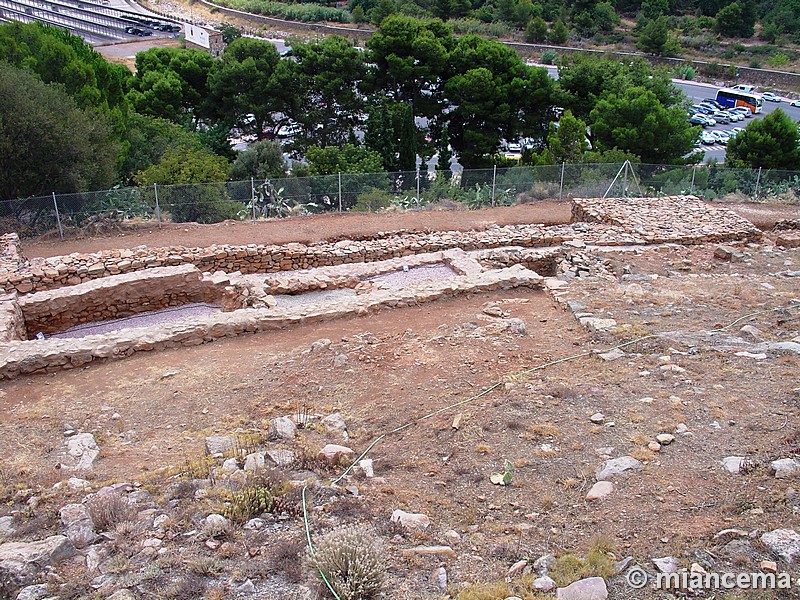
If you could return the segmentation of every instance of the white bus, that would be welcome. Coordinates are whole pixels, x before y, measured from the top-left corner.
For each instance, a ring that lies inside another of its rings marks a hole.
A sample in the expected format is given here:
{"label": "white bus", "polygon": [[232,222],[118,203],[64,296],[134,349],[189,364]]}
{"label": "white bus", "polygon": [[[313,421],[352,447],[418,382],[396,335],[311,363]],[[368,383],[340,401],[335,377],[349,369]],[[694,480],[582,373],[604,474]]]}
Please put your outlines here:
{"label": "white bus", "polygon": [[722,88],[717,91],[716,101],[725,108],[743,107],[748,108],[753,114],[762,112],[763,101],[762,96],[751,91],[746,92],[740,89]]}

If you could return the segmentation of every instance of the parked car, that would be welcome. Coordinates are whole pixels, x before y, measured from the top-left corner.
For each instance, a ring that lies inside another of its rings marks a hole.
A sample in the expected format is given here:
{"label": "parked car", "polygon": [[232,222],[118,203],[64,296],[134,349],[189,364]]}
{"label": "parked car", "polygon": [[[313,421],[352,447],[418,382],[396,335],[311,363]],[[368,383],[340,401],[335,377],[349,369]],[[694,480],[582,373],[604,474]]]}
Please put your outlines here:
{"label": "parked car", "polygon": [[717,111],[710,116],[715,119],[719,123],[727,124],[732,121],[727,113],[721,111]]}
{"label": "parked car", "polygon": [[723,130],[719,130],[714,132],[715,137],[717,138],[718,142],[726,146],[729,140],[731,136],[728,132]]}
{"label": "parked car", "polygon": [[723,109],[723,106],[714,99],[709,98],[705,98],[700,102],[709,104],[713,106],[719,110]]}
{"label": "parked car", "polygon": [[152,32],[150,30],[137,27],[130,26],[125,29],[126,33],[142,37],[152,35]]}
{"label": "parked car", "polygon": [[736,122],[743,121],[745,117],[741,113],[732,111],[730,110],[724,110],[726,111],[721,111],[723,112],[728,116],[731,122]]}
{"label": "parked car", "polygon": [[794,100],[790,102],[790,106],[796,107],[800,107],[800,100]]}
{"label": "parked car", "polygon": [[691,111],[695,113],[710,114],[716,111],[706,106],[698,105],[694,105],[691,107]]}
{"label": "parked car", "polygon": [[753,113],[749,108],[743,107],[735,107],[727,110],[730,112],[735,112],[741,115],[746,118],[753,118]]}
{"label": "parked car", "polygon": [[717,143],[717,139],[715,135],[711,132],[704,131],[701,135],[701,140],[702,144],[710,145]]}
{"label": "parked car", "polygon": [[782,101],[781,97],[778,96],[770,92],[764,92],[762,95],[763,99],[768,101],[780,103]]}
{"label": "parked car", "polygon": [[707,120],[705,116],[699,113],[695,113],[689,117],[688,122],[693,125],[699,125],[703,127],[707,127],[708,125]]}
{"label": "parked car", "polygon": [[731,135],[733,136],[737,135],[743,131],[744,131],[744,129],[740,127],[735,127],[730,130]]}

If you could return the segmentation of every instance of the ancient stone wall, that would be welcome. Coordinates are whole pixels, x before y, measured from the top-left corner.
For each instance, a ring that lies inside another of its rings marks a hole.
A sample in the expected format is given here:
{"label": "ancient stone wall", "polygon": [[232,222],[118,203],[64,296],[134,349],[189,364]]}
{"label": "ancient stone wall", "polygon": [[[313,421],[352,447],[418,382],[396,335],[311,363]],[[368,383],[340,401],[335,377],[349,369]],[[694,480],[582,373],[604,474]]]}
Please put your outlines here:
{"label": "ancient stone wall", "polygon": [[0,275],[16,272],[28,266],[28,262],[21,251],[18,234],[14,233],[0,235]]}
{"label": "ancient stone wall", "polygon": [[29,337],[33,337],[38,332],[49,334],[59,332],[80,324],[121,318],[145,312],[197,302],[206,302],[218,304],[229,310],[240,307],[242,303],[236,290],[230,286],[228,279],[217,276],[204,276],[193,264],[180,266],[156,268],[145,271],[114,276],[69,287],[46,291],[20,297],[17,302],[22,313]]}
{"label": "ancient stone wall", "polygon": [[759,232],[754,226],[727,209],[709,207],[694,196],[632,199],[575,200],[573,212],[578,219],[589,221],[557,226],[525,225],[494,227],[481,231],[382,234],[365,240],[345,240],[333,243],[235,246],[224,245],[201,248],[174,246],[159,248],[146,247],[37,259],[14,272],[0,272],[0,291],[16,291],[22,294],[74,285],[101,278],[157,267],[190,264],[205,272],[273,273],[346,264],[372,262],[457,248],[465,250],[484,250],[509,246],[530,247],[559,246],[563,241],[579,240],[592,245],[625,245],[668,242],[681,243],[697,243],[756,238]]}
{"label": "ancient stone wall", "polygon": [[762,233],[753,224],[730,210],[710,206],[694,196],[674,196],[659,198],[575,199],[572,207],[573,220],[600,223],[622,227],[626,232],[640,237],[648,244],[676,242],[684,244],[695,244],[725,241],[759,239]]}
{"label": "ancient stone wall", "polygon": [[27,339],[27,335],[24,317],[21,309],[17,300],[19,294],[14,293],[5,295],[0,295],[0,343],[16,340],[23,340]]}
{"label": "ancient stone wall", "polygon": [[415,305],[462,294],[520,287],[540,288],[543,278],[520,265],[509,268],[464,275],[442,280],[420,282],[401,289],[379,289],[367,294],[343,298],[335,303],[305,305],[281,309],[244,309],[143,328],[118,330],[104,335],[65,339],[53,338],[43,340],[13,341],[0,345],[0,379],[11,378],[27,373],[49,372],[78,367],[94,361],[121,359],[136,352],[159,350],[203,344],[217,339],[282,328],[301,323],[313,323],[355,315],[362,315],[382,309]]}

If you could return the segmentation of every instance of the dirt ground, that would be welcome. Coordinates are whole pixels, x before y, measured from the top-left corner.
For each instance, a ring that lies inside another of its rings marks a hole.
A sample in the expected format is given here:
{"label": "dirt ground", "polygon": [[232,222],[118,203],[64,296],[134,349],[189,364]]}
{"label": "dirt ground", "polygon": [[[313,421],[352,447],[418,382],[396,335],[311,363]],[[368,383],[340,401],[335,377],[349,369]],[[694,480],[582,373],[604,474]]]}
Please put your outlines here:
{"label": "dirt ground", "polygon": [[[356,239],[376,233],[405,230],[415,232],[482,229],[492,226],[531,223],[553,224],[568,223],[571,217],[571,201],[544,201],[507,207],[488,208],[476,211],[456,210],[432,210],[387,212],[375,214],[357,213],[330,213],[290,219],[250,222],[227,221],[219,224],[164,224],[160,228],[151,223],[133,225],[122,231],[112,231],[105,235],[87,236],[81,231],[67,231],[65,240],[60,240],[57,231],[42,237],[24,240],[22,245],[25,255],[31,258],[64,255],[76,252],[85,253],[118,248],[130,248],[141,245],[156,247],[175,245],[205,247],[215,244],[245,245],[250,244],[282,244],[292,242],[309,243],[342,239]],[[800,218],[800,206],[793,205],[743,204],[725,204],[763,229],[769,229],[779,219]]]}
{"label": "dirt ground", "polygon": [[[378,479],[352,478],[359,495],[312,496],[311,525],[315,534],[340,523],[371,522],[387,542],[390,598],[445,598],[430,577],[435,568],[445,566],[452,598],[471,581],[502,581],[517,560],[574,552],[582,556],[601,543],[647,567],[651,557],[676,556],[686,566],[711,555],[719,570],[756,571],[765,551],[756,544],[735,548],[712,538],[722,529],[765,530],[800,527],[794,480],[774,478],[768,462],[800,454],[800,357],[788,354],[758,360],[698,345],[686,333],[723,327],[742,317],[730,333],[746,324],[756,326],[767,341],[787,341],[800,334],[797,281],[779,274],[800,264],[800,252],[751,247],[744,263],[715,260],[711,245],[610,255],[609,266],[640,279],[575,281],[570,294],[590,311],[626,325],[611,333],[591,334],[543,291],[517,290],[478,295],[157,353],[140,353],[126,360],[0,383],[0,452],[5,458],[2,483],[45,490],[64,477],[53,467],[67,427],[94,432],[101,450],[92,482],[138,481],[155,493],[173,480],[168,477],[202,456],[206,436],[264,429],[271,418],[303,412],[344,415],[350,439],[323,429],[305,429],[286,447],[313,452],[326,443],[343,443],[362,453],[375,438],[413,421],[415,425],[382,439],[370,452]],[[379,231],[483,228],[493,224],[568,221],[569,203],[551,203],[471,212],[426,212],[379,215],[330,215],[270,223],[226,223],[214,226],[178,225],[109,237],[66,241],[33,240],[23,243],[28,258],[140,245],[303,242],[366,235]],[[265,561],[271,547],[302,538],[302,522],[297,517],[259,539],[261,556],[247,558],[247,538],[235,538],[216,578],[242,582],[245,563]],[[616,481],[612,495],[596,503],[584,500],[603,458],[630,455],[644,462],[642,471]],[[426,531],[404,532],[388,520],[396,508],[428,515],[432,524]],[[650,338],[625,348],[625,357],[607,363],[593,352],[665,330],[685,332],[673,339]],[[735,207],[765,227],[778,218],[798,217],[797,209],[767,210]],[[671,594],[629,588],[612,577],[610,598],[673,598]],[[289,585],[298,561],[289,566],[267,561],[263,578]],[[420,545],[451,544],[456,557],[403,555],[402,551]],[[729,455],[749,456],[751,468],[745,475],[728,475],[718,463]],[[689,430],[656,453],[647,447],[659,433],[674,433],[681,422]],[[511,486],[490,484],[490,473],[502,471],[507,461],[514,465]],[[46,512],[80,495],[43,493]],[[58,530],[57,521],[35,516],[41,532]],[[503,326],[509,317],[525,323],[524,335]],[[323,337],[332,341],[326,350],[311,353],[312,343]],[[291,598],[286,592],[263,592],[258,598]],[[219,557],[201,545],[198,556]],[[458,598],[505,599],[489,594]],[[771,595],[714,597],[793,598]],[[19,508],[10,494],[6,511]],[[589,417],[600,411],[604,418],[595,424]]]}

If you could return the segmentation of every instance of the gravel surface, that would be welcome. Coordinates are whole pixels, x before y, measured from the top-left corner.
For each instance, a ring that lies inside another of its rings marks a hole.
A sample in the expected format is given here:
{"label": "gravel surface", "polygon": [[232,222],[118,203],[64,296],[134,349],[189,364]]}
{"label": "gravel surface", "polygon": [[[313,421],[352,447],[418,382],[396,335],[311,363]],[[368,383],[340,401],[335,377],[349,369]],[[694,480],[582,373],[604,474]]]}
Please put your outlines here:
{"label": "gravel surface", "polygon": [[456,276],[458,274],[448,266],[441,263],[410,268],[406,271],[399,271],[385,274],[370,278],[368,280],[388,287],[401,288],[408,284],[423,281],[429,281],[445,279]]}
{"label": "gravel surface", "polygon": [[73,327],[63,332],[49,336],[56,338],[77,338],[106,333],[123,329],[145,327],[178,321],[190,317],[204,316],[220,312],[220,306],[202,303],[193,303],[176,307],[143,313],[118,319],[88,323]]}
{"label": "gravel surface", "polygon": [[340,289],[325,290],[306,292],[301,294],[289,295],[274,295],[278,308],[284,308],[302,305],[311,303],[318,304],[322,304],[334,302],[339,299],[345,297],[356,296],[355,290],[348,288],[342,288]]}

